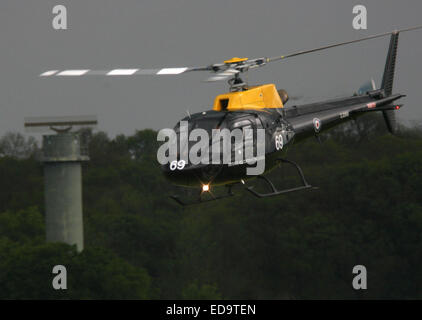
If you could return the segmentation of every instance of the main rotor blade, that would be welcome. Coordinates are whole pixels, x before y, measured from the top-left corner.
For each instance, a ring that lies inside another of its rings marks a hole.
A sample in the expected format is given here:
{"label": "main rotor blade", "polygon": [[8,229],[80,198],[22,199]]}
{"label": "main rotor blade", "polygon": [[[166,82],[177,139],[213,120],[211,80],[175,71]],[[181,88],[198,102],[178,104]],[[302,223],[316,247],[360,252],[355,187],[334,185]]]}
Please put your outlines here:
{"label": "main rotor blade", "polygon": [[272,58],[267,58],[266,62],[271,62],[280,60],[292,57],[320,51],[331,48],[345,45],[354,43],[368,40],[383,37],[389,35],[393,33],[397,33],[409,31],[413,30],[422,29],[422,26],[417,26],[415,27],[414,27],[398,30],[393,31],[380,34],[374,35],[359,39],[333,44],[308,50],[304,50],[281,56],[271,57]]}
{"label": "main rotor blade", "polygon": [[185,67],[180,67],[178,68],[171,68],[149,69],[134,68],[132,69],[122,69],[102,70],[80,69],[58,70],[51,70],[44,72],[40,75],[41,77],[58,76],[83,76],[87,75],[102,76],[125,76],[148,75],[177,75],[191,71],[204,71],[208,70],[207,67],[197,67],[193,68]]}

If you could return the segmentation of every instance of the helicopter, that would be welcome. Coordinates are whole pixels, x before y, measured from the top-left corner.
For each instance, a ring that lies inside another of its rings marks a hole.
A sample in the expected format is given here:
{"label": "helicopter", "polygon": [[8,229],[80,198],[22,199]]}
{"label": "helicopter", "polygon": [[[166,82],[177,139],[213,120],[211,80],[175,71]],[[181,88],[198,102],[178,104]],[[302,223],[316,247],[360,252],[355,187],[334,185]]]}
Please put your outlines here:
{"label": "helicopter", "polygon": [[[223,62],[200,67],[186,67],[150,69],[129,69],[95,70],[86,69],[72,70],[50,70],[40,74],[41,77],[70,76],[83,76],[87,75],[102,76],[169,75],[178,75],[189,72],[209,72],[213,74],[205,81],[228,81],[229,91],[215,97],[212,109],[186,116],[175,127],[176,136],[180,136],[180,125],[184,120],[188,125],[188,129],[202,128],[211,135],[214,129],[239,129],[244,131],[249,128],[253,132],[264,131],[265,150],[264,155],[265,171],[258,175],[246,175],[246,169],[251,165],[247,160],[236,163],[201,163],[195,164],[183,161],[180,167],[180,148],[175,155],[175,161],[161,165],[162,171],[167,178],[176,185],[198,189],[198,197],[192,201],[182,200],[180,196],[174,195],[170,197],[182,206],[217,200],[233,196],[233,186],[254,178],[261,179],[268,186],[269,192],[265,193],[257,192],[252,185],[244,188],[254,196],[260,198],[271,197],[298,191],[316,189],[306,179],[300,166],[295,162],[285,158],[283,154],[285,147],[312,136],[316,136],[326,130],[344,122],[349,121],[369,112],[382,112],[389,133],[395,134],[397,130],[396,111],[403,107],[396,101],[406,96],[399,93],[393,93],[393,86],[399,38],[400,33],[422,28],[419,26],[375,35],[346,42],[342,42],[280,56],[256,58],[251,59],[235,57]],[[390,35],[390,42],[380,89],[376,87],[373,80],[363,86],[354,95],[296,106],[286,106],[289,99],[288,93],[282,89],[277,89],[274,84],[250,85],[241,78],[245,73],[273,62],[279,61],[298,56]],[[301,183],[293,188],[278,189],[265,174],[281,164],[292,166],[299,176]],[[218,196],[213,194],[210,189],[215,186],[227,186],[227,193]],[[250,147],[256,151],[260,147],[256,133],[250,136]],[[213,143],[210,138],[208,146]],[[204,193],[212,196],[204,197]],[[189,141],[188,148],[192,147]]]}

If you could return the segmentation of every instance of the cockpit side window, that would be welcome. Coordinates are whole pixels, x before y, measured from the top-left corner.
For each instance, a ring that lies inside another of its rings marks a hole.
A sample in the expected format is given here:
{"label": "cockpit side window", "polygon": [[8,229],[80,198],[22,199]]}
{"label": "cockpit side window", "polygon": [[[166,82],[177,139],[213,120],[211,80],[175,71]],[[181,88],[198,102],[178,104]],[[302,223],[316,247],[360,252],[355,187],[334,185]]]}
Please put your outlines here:
{"label": "cockpit side window", "polygon": [[229,102],[229,99],[220,99],[220,107],[222,111],[225,110],[227,110]]}

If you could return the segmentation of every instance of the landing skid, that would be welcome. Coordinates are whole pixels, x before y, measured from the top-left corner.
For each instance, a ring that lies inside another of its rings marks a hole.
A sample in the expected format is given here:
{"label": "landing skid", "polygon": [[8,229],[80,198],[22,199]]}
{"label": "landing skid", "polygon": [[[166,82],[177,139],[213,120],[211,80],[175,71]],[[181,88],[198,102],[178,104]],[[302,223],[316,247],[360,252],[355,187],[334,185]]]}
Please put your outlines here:
{"label": "landing skid", "polygon": [[302,185],[297,187],[287,189],[279,190],[275,187],[273,183],[266,177],[261,175],[256,178],[264,180],[270,188],[272,192],[266,193],[259,193],[253,190],[253,186],[246,188],[247,192],[248,191],[258,198],[262,198],[275,196],[292,192],[308,189],[319,189],[316,187],[314,187],[307,182],[300,167],[295,162],[285,159],[278,159],[278,161],[292,165],[295,167],[302,181]]}
{"label": "landing skid", "polygon": [[[253,186],[246,188],[247,192],[248,191],[258,198],[262,198],[275,196],[292,192],[299,191],[307,189],[319,189],[316,187],[314,187],[307,182],[300,167],[295,162],[285,159],[278,159],[278,161],[289,164],[295,167],[302,181],[302,185],[297,187],[287,189],[279,190],[275,187],[271,180],[266,177],[261,175],[256,177],[263,180],[264,180],[270,188],[272,192],[266,193],[259,193],[253,190]],[[235,194],[231,191],[234,184],[226,185],[227,193],[222,195],[216,196],[210,192],[209,193],[210,198],[203,199],[203,194],[202,190],[200,191],[197,199],[192,201],[186,201],[182,200],[180,196],[176,195],[169,196],[172,199],[182,206],[188,206],[222,199],[234,196]]]}

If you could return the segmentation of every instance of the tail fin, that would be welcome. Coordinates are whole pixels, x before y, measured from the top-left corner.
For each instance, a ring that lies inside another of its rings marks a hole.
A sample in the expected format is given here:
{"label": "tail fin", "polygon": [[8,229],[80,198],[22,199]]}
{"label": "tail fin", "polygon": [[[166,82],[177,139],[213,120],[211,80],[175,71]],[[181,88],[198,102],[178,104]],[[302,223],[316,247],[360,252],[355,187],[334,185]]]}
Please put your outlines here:
{"label": "tail fin", "polygon": [[[386,97],[392,95],[393,84],[394,80],[395,69],[397,53],[398,46],[399,32],[392,32],[391,38],[388,52],[382,82],[381,87],[384,91]],[[397,130],[397,123],[395,114],[395,110],[388,110],[382,112],[388,129],[393,135]]]}

